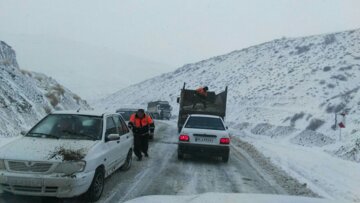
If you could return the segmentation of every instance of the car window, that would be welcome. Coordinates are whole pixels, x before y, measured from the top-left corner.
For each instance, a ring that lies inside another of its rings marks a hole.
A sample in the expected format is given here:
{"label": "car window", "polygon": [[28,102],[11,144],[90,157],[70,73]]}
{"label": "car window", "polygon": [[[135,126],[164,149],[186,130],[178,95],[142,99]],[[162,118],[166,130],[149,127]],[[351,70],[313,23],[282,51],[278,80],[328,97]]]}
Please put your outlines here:
{"label": "car window", "polygon": [[114,134],[118,134],[119,133],[115,123],[112,117],[108,117],[106,121],[106,135]]}
{"label": "car window", "polygon": [[113,118],[115,122],[116,128],[118,129],[119,135],[123,135],[126,134],[126,130],[124,129],[123,128],[120,116],[114,116]]}
{"label": "car window", "polygon": [[225,130],[224,124],[220,118],[216,118],[200,117],[190,117],[187,122],[185,126],[185,128],[205,129],[214,130]]}
{"label": "car window", "polygon": [[123,120],[119,115],[119,118],[121,123],[122,129],[124,133],[125,134],[129,132],[129,130],[125,121],[124,122],[124,118]]}

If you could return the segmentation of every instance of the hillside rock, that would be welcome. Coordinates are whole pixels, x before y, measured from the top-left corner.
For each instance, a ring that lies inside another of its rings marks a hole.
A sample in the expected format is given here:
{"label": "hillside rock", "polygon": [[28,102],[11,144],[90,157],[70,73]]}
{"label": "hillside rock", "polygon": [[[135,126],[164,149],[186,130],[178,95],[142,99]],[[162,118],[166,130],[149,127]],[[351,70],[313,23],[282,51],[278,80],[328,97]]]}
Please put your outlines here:
{"label": "hillside rock", "polygon": [[16,58],[15,51],[8,45],[4,42],[0,41],[0,136],[11,136],[18,135],[21,130],[27,130],[48,113],[54,110],[77,109],[81,108],[88,109],[91,107],[85,101],[58,83],[53,79],[43,74],[21,70],[18,65]]}

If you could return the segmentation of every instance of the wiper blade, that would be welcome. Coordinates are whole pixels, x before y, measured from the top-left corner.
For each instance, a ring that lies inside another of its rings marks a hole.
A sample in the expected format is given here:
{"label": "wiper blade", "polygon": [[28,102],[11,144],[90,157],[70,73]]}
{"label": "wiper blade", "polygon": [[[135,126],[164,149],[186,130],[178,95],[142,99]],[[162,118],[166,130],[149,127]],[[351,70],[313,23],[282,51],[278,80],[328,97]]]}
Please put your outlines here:
{"label": "wiper blade", "polygon": [[70,135],[81,136],[89,138],[93,140],[97,140],[97,138],[96,137],[81,133],[77,133],[72,131],[64,130],[66,131],[62,131],[62,132],[70,134]]}
{"label": "wiper blade", "polygon": [[32,135],[30,134],[37,135],[43,135],[48,137],[52,137],[58,139],[59,139],[59,136],[54,135],[50,134],[42,133],[28,133],[28,135]]}

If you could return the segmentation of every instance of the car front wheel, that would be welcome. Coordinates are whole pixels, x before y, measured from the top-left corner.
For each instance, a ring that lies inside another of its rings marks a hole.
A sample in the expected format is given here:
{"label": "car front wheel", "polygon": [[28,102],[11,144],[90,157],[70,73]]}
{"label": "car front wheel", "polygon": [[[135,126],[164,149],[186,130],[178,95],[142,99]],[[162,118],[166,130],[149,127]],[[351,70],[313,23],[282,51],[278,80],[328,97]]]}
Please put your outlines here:
{"label": "car front wheel", "polygon": [[95,173],[93,180],[90,187],[86,193],[85,196],[86,200],[90,202],[95,202],[99,200],[103,192],[105,181],[105,173],[103,169],[102,168],[98,168]]}

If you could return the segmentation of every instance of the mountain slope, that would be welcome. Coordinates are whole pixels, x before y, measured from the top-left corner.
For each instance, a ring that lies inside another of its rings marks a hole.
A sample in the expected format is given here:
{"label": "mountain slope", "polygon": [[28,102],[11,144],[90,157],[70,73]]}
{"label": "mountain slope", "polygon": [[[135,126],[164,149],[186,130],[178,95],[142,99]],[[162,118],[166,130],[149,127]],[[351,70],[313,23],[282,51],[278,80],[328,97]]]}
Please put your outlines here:
{"label": "mountain slope", "polygon": [[53,79],[43,74],[21,70],[18,65],[16,58],[15,51],[8,45],[4,42],[0,41],[0,136],[11,136],[16,135],[22,130],[27,130],[46,114],[54,110],[71,109],[77,109],[81,108],[86,109],[90,108],[88,104],[78,96],[58,83]]}
{"label": "mountain slope", "polygon": [[[346,128],[343,132],[347,138],[355,139],[360,138],[358,125],[360,121],[357,115],[360,111],[360,94],[359,89],[360,73],[360,30],[353,30],[344,32],[291,39],[283,38],[206,60],[184,66],[171,73],[167,73],[121,90],[98,102],[97,108],[115,109],[125,104],[140,104],[145,106],[147,102],[160,99],[170,101],[175,108],[173,113],[177,113],[176,99],[184,82],[186,82],[188,88],[195,88],[201,85],[207,85],[211,90],[220,91],[229,86],[227,122],[235,124],[244,123],[260,124],[265,123],[277,126],[287,126],[304,130],[315,130],[326,135],[330,140],[328,144],[336,140],[339,133],[333,130],[335,113],[347,112]],[[350,148],[355,145],[350,144]]]}

